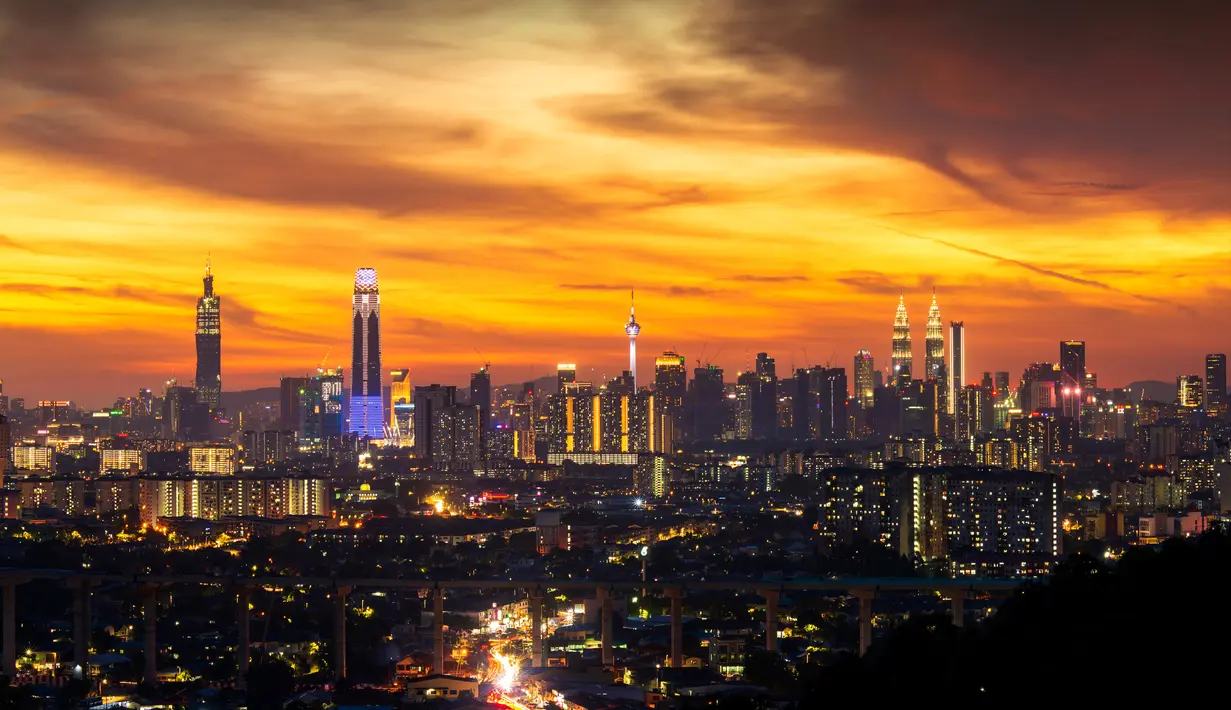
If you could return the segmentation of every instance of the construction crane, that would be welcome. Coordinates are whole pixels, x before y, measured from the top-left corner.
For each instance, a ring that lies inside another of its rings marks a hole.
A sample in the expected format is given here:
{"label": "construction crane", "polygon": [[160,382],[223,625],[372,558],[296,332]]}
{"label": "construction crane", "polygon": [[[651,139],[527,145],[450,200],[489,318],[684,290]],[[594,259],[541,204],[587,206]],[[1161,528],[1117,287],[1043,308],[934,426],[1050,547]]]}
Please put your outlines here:
{"label": "construction crane", "polygon": [[323,374],[325,370],[325,366],[328,358],[330,356],[332,349],[331,345],[327,350],[326,354],[322,359],[317,369],[319,374]]}

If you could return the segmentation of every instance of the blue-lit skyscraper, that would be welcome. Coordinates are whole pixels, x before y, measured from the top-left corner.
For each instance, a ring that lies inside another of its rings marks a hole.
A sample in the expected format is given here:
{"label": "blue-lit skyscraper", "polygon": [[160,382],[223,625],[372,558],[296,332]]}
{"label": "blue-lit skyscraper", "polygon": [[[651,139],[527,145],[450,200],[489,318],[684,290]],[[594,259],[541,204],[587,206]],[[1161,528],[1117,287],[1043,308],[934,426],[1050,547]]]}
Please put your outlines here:
{"label": "blue-lit skyscraper", "polygon": [[361,437],[384,439],[384,426],[381,373],[380,328],[380,301],[376,270],[371,268],[359,268],[355,275],[353,301],[353,349],[349,431]]}

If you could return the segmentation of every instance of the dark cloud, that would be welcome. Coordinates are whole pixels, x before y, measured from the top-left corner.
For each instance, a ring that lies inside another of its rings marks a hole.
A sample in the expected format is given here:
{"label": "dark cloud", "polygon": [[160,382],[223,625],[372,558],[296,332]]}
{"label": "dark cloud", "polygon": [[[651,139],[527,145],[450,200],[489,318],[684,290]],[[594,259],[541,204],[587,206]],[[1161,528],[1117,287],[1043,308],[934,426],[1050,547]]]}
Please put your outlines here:
{"label": "dark cloud", "polygon": [[809,281],[809,277],[802,275],[768,275],[746,274],[737,274],[726,278],[727,280],[740,282],[763,283],[773,283],[800,282]]}
{"label": "dark cloud", "polygon": [[[354,135],[373,131],[366,118],[337,118],[329,105],[300,106],[298,111],[278,113],[288,120],[303,120],[300,111],[317,118],[311,137],[297,136],[285,126],[267,124],[243,111],[267,98],[249,67],[212,57],[213,62],[198,66],[190,52],[176,46],[177,37],[162,37],[156,32],[120,35],[108,24],[132,16],[156,25],[177,7],[82,1],[3,0],[0,4],[0,104],[11,108],[0,114],[0,144],[47,157],[91,163],[159,182],[230,197],[283,204],[359,208],[389,215],[427,212],[489,216],[587,216],[594,208],[543,185],[513,185],[482,175],[455,175],[390,161],[352,146]],[[471,123],[450,126],[438,117],[393,117],[378,127],[405,148],[413,140],[426,151],[448,143],[474,144],[484,141],[484,131]],[[282,14],[266,19],[271,36],[303,14],[321,18],[343,6],[334,2],[313,6],[314,16],[297,3],[264,2],[257,10]],[[247,12],[241,3],[222,4],[214,13],[239,12]],[[379,110],[363,111],[348,98],[351,114],[380,114]],[[252,23],[258,18],[241,15],[235,21]]]}
{"label": "dark cloud", "polygon": [[[722,290],[700,286],[671,285],[660,287],[656,286],[646,287],[637,287],[636,290],[669,295],[686,297],[697,296],[712,296],[723,292]],[[603,292],[630,291],[634,287],[602,283],[564,283],[557,286],[562,289],[577,291],[596,291]]]}
{"label": "dark cloud", "polygon": [[864,293],[887,296],[897,295],[906,290],[904,286],[883,273],[874,271],[847,271],[834,278],[835,281],[844,285],[853,290]]}
{"label": "dark cloud", "polygon": [[586,291],[618,291],[629,290],[633,287],[625,285],[618,285],[599,283],[565,283],[557,285],[559,288],[567,290]]}
{"label": "dark cloud", "polygon": [[995,254],[935,237],[917,234],[881,225],[885,229],[910,237],[927,241],[1028,271],[1049,278],[1056,279],[1078,285],[1130,297],[1143,302],[1170,306],[1192,313],[1191,308],[1167,299],[1130,292],[1101,281],[1076,276],[1025,261]]}
{"label": "dark cloud", "polygon": [[888,0],[728,0],[702,4],[688,34],[699,52],[732,66],[733,71],[695,74],[688,65],[665,66],[632,54],[644,81],[642,91],[627,96],[583,97],[565,109],[577,119],[612,130],[641,135],[753,140],[785,146],[813,145],[893,156],[920,163],[998,205],[1039,212],[1110,209],[1130,203],[1177,213],[1228,212],[1225,195],[1231,187],[1231,20],[1231,3],[1180,0],[1161,6],[1152,0],[996,2]]}

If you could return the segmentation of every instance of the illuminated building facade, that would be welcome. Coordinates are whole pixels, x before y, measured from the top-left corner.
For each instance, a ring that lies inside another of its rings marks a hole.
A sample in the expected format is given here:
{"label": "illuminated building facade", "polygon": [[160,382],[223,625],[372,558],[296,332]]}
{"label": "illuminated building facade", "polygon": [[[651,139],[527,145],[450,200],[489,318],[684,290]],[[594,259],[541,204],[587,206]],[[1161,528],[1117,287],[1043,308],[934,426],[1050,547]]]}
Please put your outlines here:
{"label": "illuminated building facade", "polygon": [[657,407],[654,415],[658,420],[660,440],[653,450],[659,451],[670,450],[673,446],[677,433],[682,435],[685,427],[685,399],[687,392],[687,375],[684,357],[672,351],[666,351],[655,359],[655,400]]}
{"label": "illuminated building facade", "polygon": [[462,472],[473,472],[479,468],[480,454],[480,408],[474,405],[453,404],[433,410],[431,434],[431,458],[434,466],[442,470]]}
{"label": "illuminated building facade", "polygon": [[666,457],[661,455],[640,455],[634,470],[634,488],[637,494],[644,497],[661,499],[666,496],[668,481],[668,466]]}
{"label": "illuminated building facade", "polygon": [[1227,373],[1227,355],[1219,353],[1205,355],[1205,404],[1206,412],[1212,416],[1225,417],[1229,412],[1227,386],[1228,382]]}
{"label": "illuminated building facade", "polygon": [[854,365],[855,391],[855,399],[865,411],[870,412],[874,403],[875,381],[875,367],[873,357],[869,350],[860,350],[855,354]]}
{"label": "illuminated building facade", "polygon": [[320,420],[320,430],[322,438],[329,439],[339,437],[345,433],[345,412],[344,408],[345,400],[343,372],[341,368],[325,369],[318,369],[318,374],[313,378],[315,385],[314,389],[319,392]]}
{"label": "illuminated building facade", "polygon": [[56,469],[56,452],[54,448],[43,445],[17,444],[12,446],[12,467],[17,471],[49,474],[53,474]]}
{"label": "illuminated building facade", "polygon": [[948,377],[948,412],[955,415],[957,411],[957,399],[966,383],[966,371],[967,355],[965,346],[964,327],[964,322],[960,321],[950,322],[950,373]]}
{"label": "illuminated building facade", "polygon": [[928,316],[925,333],[925,373],[923,379],[930,379],[945,382],[945,367],[943,326],[937,301],[935,291],[933,291],[933,298],[929,308]]}
{"label": "illuminated building facade", "polygon": [[8,472],[12,456],[12,442],[11,427],[7,417],[0,411],[0,486],[3,486],[3,477]]}
{"label": "illuminated building facade", "polygon": [[189,469],[192,473],[201,474],[224,475],[233,475],[236,471],[237,465],[235,448],[230,446],[202,446],[189,449]]}
{"label": "illuminated building facade", "polygon": [[891,374],[896,383],[909,380],[912,372],[912,351],[910,329],[908,316],[904,301],[904,296],[900,296],[899,303],[895,315],[892,342],[892,357],[891,362],[893,370]]}
{"label": "illuminated building facade", "polygon": [[389,437],[397,446],[413,446],[414,437],[413,406],[414,393],[409,368],[399,368],[390,371],[390,406]]}
{"label": "illuminated building facade", "polygon": [[196,353],[197,357],[195,385],[199,400],[212,412],[219,408],[221,393],[221,352],[220,301],[214,290],[213,277],[210,265],[207,260],[203,294],[197,301],[196,316]]}
{"label": "illuminated building facade", "polygon": [[557,393],[564,393],[566,385],[577,381],[576,364],[570,363],[562,363],[557,365]]}
{"label": "illuminated building facade", "polygon": [[1183,409],[1194,411],[1202,408],[1204,386],[1199,375],[1191,374],[1177,376],[1177,394],[1176,405]]}
{"label": "illuminated building facade", "polygon": [[350,418],[348,430],[362,438],[383,439],[384,433],[382,387],[380,320],[380,297],[376,270],[371,268],[359,268],[355,274],[352,304],[353,322],[352,379],[349,412]]}
{"label": "illuminated building facade", "polygon": [[127,473],[144,471],[147,467],[147,454],[144,450],[127,448],[100,450],[100,473],[104,474],[120,472]]}

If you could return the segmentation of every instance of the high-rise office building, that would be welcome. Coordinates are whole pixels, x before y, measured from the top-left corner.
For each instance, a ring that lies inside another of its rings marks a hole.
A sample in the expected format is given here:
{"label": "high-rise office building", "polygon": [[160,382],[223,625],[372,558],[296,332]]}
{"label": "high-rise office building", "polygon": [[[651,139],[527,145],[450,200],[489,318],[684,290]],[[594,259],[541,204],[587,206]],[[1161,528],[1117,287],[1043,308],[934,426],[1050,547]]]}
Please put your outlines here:
{"label": "high-rise office building", "polygon": [[456,404],[456,387],[433,384],[427,387],[414,387],[414,425],[415,435],[414,448],[415,456],[424,459],[432,457],[437,450],[433,440],[436,432],[433,428],[437,418],[437,413]]}
{"label": "high-rise office building", "polygon": [[1037,390],[1036,383],[1051,383],[1050,389],[1054,394],[1055,384],[1058,377],[1059,367],[1051,363],[1041,362],[1028,365],[1021,377],[1017,391],[1017,397],[1018,407],[1025,413],[1037,410],[1055,407],[1055,403],[1050,401],[1046,402],[1036,401],[1034,395]]}
{"label": "high-rise office building", "polygon": [[766,353],[758,353],[756,358],[755,385],[750,397],[751,413],[751,437],[756,438],[773,438],[777,436],[778,424],[777,402],[778,394],[778,381],[775,360]]}
{"label": "high-rise office building", "polygon": [[371,268],[359,268],[355,274],[352,304],[353,330],[352,376],[349,431],[363,438],[382,439],[384,435],[380,325],[380,297],[376,270]]}
{"label": "high-rise office building", "polygon": [[965,385],[953,394],[958,400],[955,415],[955,439],[965,447],[969,447],[975,437],[992,431],[994,424],[993,402],[991,390],[981,385]]}
{"label": "high-rise office building", "polygon": [[313,380],[315,384],[314,388],[319,392],[319,401],[321,409],[320,418],[320,432],[322,437],[326,439],[342,436],[345,431],[344,394],[344,377],[341,368],[319,368],[318,373]]}
{"label": "high-rise office building", "polygon": [[1060,342],[1060,366],[1061,378],[1059,382],[1060,387],[1080,387],[1085,383],[1086,365],[1086,341],[1069,340]]}
{"label": "high-rise office building", "polygon": [[727,400],[725,394],[723,370],[713,365],[695,368],[693,379],[689,386],[688,399],[688,408],[690,415],[692,440],[704,442],[713,441],[722,437],[724,425],[727,418]]}
{"label": "high-rise office building", "polygon": [[632,377],[634,390],[636,385],[636,339],[640,332],[641,326],[635,321],[635,302],[632,301],[635,297],[635,293],[630,293],[630,315],[629,320],[625,326],[625,332],[629,339],[629,348],[630,366],[629,371]]}
{"label": "high-rise office building", "polygon": [[197,300],[196,315],[196,353],[197,357],[195,385],[199,400],[212,411],[218,409],[221,395],[221,356],[220,301],[214,291],[214,278],[208,260],[203,281],[204,286],[203,295]]}
{"label": "high-rise office building", "polygon": [[1063,416],[1073,418],[1079,417],[1086,380],[1086,341],[1069,340],[1060,342],[1060,356],[1058,378],[1056,382],[1056,391],[1059,401],[1058,405]]}
{"label": "high-rise office building", "polygon": [[408,405],[413,404],[413,390],[409,368],[398,368],[390,371],[390,417],[389,426],[396,436],[404,436],[398,414],[398,404],[406,405],[403,411],[409,413],[410,409]]}
{"label": "high-rise office building", "polygon": [[309,427],[310,408],[314,403],[315,398],[311,395],[312,383],[308,377],[282,377],[280,381],[280,408],[279,429],[286,431],[293,431],[300,435],[304,434]]}
{"label": "high-rise office building", "polygon": [[1214,353],[1205,355],[1205,407],[1207,412],[1213,416],[1225,416],[1228,412],[1227,379],[1227,358],[1225,354]]}
{"label": "high-rise office building", "polygon": [[994,397],[996,403],[1004,403],[1011,395],[1009,373],[1006,371],[998,371],[994,373]]}
{"label": "high-rise office building", "polygon": [[481,369],[471,375],[469,395],[471,405],[477,408],[477,433],[478,457],[485,471],[491,455],[489,444],[491,425],[492,402],[491,379],[489,365],[485,363]]}
{"label": "high-rise office building", "polygon": [[557,393],[563,393],[567,384],[576,382],[577,378],[576,369],[576,364],[570,363],[562,363],[557,365]]}
{"label": "high-rise office building", "polygon": [[492,405],[491,380],[489,367],[485,364],[481,369],[471,375],[469,392],[470,404],[479,408],[480,416],[480,426],[485,428],[490,425]]}
{"label": "high-rise office building", "polygon": [[655,424],[661,440],[655,443],[654,450],[670,450],[677,439],[682,438],[685,432],[685,408],[684,403],[687,392],[687,375],[684,357],[672,351],[666,351],[655,359],[655,386],[654,399],[657,410],[652,414],[656,419]]}
{"label": "high-rise office building", "polygon": [[196,389],[172,384],[167,389],[163,399],[162,424],[164,437],[178,441],[197,441],[209,439],[209,414],[208,405],[198,401]]}
{"label": "high-rise office building", "polygon": [[655,359],[655,393],[659,400],[660,407],[666,412],[677,413],[682,409],[684,396],[687,389],[687,380],[684,357],[672,351],[666,351]]}
{"label": "high-rise office building", "polygon": [[860,350],[856,353],[854,362],[855,398],[866,412],[871,412],[874,403],[875,381],[875,369],[873,355],[867,350]]}
{"label": "high-rise office building", "polygon": [[948,395],[948,412],[955,415],[958,410],[958,399],[966,382],[966,368],[967,358],[964,335],[964,321],[952,321],[950,325],[950,351]]}
{"label": "high-rise office building", "polygon": [[932,379],[943,382],[945,366],[943,324],[940,318],[940,313],[934,289],[933,297],[928,314],[925,337],[925,368],[924,379]]}
{"label": "high-rise office building", "polygon": [[1192,374],[1177,376],[1177,394],[1176,405],[1186,410],[1196,410],[1202,408],[1203,382],[1199,375]]}
{"label": "high-rise office building", "polygon": [[847,379],[845,369],[817,367],[798,369],[794,378],[787,381],[794,385],[791,397],[792,411],[792,426],[795,438],[801,440],[839,440],[847,438]]}
{"label": "high-rise office building", "polygon": [[912,352],[910,330],[908,315],[904,302],[904,296],[901,295],[895,316],[892,343],[892,375],[896,383],[901,379],[909,380],[911,374]]}

